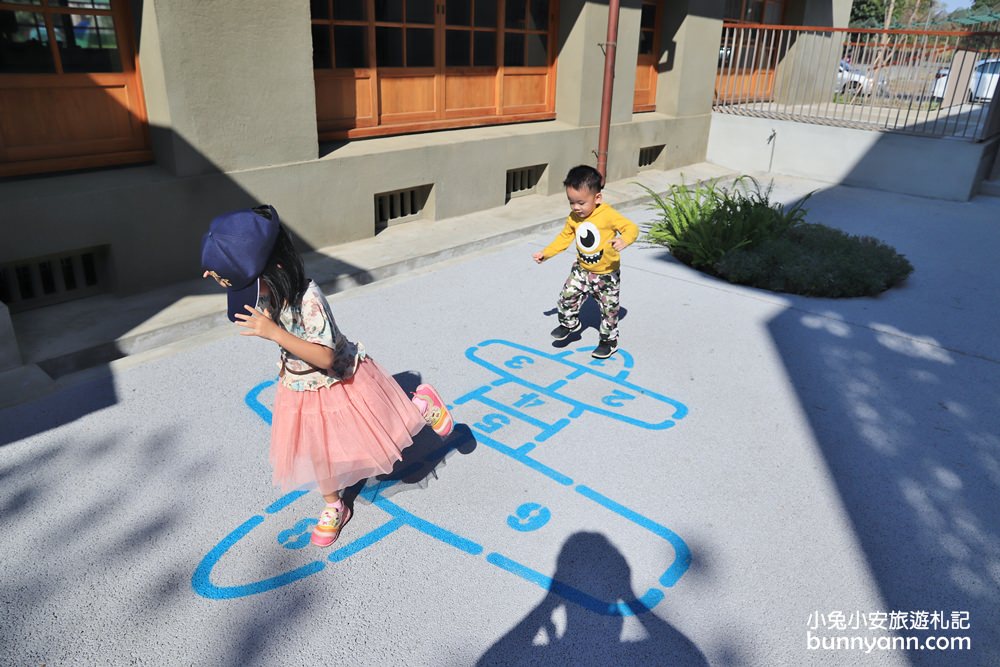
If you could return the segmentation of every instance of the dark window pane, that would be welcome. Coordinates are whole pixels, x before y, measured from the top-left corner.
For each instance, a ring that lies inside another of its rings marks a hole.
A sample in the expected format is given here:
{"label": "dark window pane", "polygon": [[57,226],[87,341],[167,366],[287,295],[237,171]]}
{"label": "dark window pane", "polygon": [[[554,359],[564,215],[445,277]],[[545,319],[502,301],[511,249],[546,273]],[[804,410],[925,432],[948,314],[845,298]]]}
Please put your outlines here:
{"label": "dark window pane", "polygon": [[640,32],[640,36],[638,54],[650,54],[653,52],[654,36],[654,32],[644,30]]}
{"label": "dark window pane", "polygon": [[530,16],[529,29],[546,30],[548,26],[548,0],[531,0],[529,8],[530,10]]}
{"label": "dark window pane", "polygon": [[45,28],[43,15],[30,12],[0,10],[0,73],[55,73],[55,65],[49,45],[48,33]]}
{"label": "dark window pane", "polygon": [[67,72],[121,72],[122,68],[117,47],[117,43],[113,27],[107,27],[106,21],[102,21],[105,27],[99,25],[95,16],[89,15],[78,15],[58,14],[52,16],[55,36],[59,46],[63,69]]}
{"label": "dark window pane", "polygon": [[524,35],[519,33],[505,33],[504,50],[504,66],[522,66],[525,64],[524,53]]}
{"label": "dark window pane", "polygon": [[378,67],[403,67],[403,32],[401,28],[380,27],[376,27],[376,62]]}
{"label": "dark window pane", "polygon": [[445,46],[446,54],[446,66],[454,67],[461,66],[469,66],[471,62],[470,44],[471,34],[469,31],[461,30],[448,30],[446,33],[446,42]]}
{"label": "dark window pane", "polygon": [[529,66],[543,66],[547,65],[547,35],[529,34],[525,36],[527,44],[527,59],[526,64]]}
{"label": "dark window pane", "polygon": [[435,0],[406,0],[406,14],[407,22],[430,24],[435,22],[434,14],[435,6]]}
{"label": "dark window pane", "polygon": [[350,26],[334,25],[335,68],[360,68],[367,67],[367,26]]}
{"label": "dark window pane", "polygon": [[96,261],[94,253],[87,253],[81,256],[84,276],[84,281],[87,286],[91,286],[96,284],[98,280]]}
{"label": "dark window pane", "polygon": [[365,12],[365,2],[362,0],[334,0],[333,5],[333,18],[337,20],[353,20],[362,21],[366,19]]}
{"label": "dark window pane", "polygon": [[51,294],[56,291],[55,280],[53,269],[53,265],[51,261],[45,261],[38,264],[42,290],[43,294]]}
{"label": "dark window pane", "polygon": [[507,0],[506,5],[506,27],[510,28],[525,29],[526,4],[526,0]]}
{"label": "dark window pane", "polygon": [[655,28],[656,9],[656,5],[647,4],[643,4],[641,10],[641,18],[640,22],[642,28],[651,29]]}
{"label": "dark window pane", "polygon": [[313,61],[313,65],[314,69],[328,69],[332,67],[329,25],[312,25]]}
{"label": "dark window pane", "polygon": [[329,0],[310,0],[310,11],[312,19],[319,19],[321,20],[330,18],[329,9]]}
{"label": "dark window pane", "polygon": [[402,0],[375,0],[375,17],[377,21],[402,22],[403,18],[403,5]]}
{"label": "dark window pane", "polygon": [[742,4],[742,0],[726,0],[724,14],[724,18],[729,19],[741,19]]}
{"label": "dark window pane", "polygon": [[497,4],[496,0],[475,0],[474,9],[474,21],[476,26],[483,27],[496,27],[497,23]]}
{"label": "dark window pane", "polygon": [[30,299],[35,296],[35,292],[31,276],[31,271],[29,265],[21,265],[14,268],[19,289],[20,298],[25,299]]}
{"label": "dark window pane", "polygon": [[77,8],[85,8],[110,9],[110,0],[49,0],[48,5],[55,6]]}
{"label": "dark window pane", "polygon": [[73,267],[72,257],[65,257],[60,260],[60,266],[65,287],[67,290],[71,290],[75,289],[77,285]]}
{"label": "dark window pane", "polygon": [[407,28],[406,63],[406,67],[434,67],[434,29],[415,29]]}
{"label": "dark window pane", "polygon": [[471,0],[447,0],[446,11],[446,24],[456,26],[472,26],[471,8],[470,4]]}
{"label": "dark window pane", "polygon": [[496,33],[492,32],[474,32],[474,59],[473,64],[476,66],[496,66]]}

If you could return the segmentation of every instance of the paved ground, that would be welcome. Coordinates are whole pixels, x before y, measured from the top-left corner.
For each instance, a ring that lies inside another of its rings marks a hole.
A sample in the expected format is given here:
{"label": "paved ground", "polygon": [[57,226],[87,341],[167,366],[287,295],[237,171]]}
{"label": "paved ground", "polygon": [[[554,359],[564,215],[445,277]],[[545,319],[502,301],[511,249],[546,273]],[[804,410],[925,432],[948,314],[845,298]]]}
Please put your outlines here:
{"label": "paved ground", "polygon": [[[221,327],[110,364],[110,370],[67,376],[47,396],[0,411],[1,640],[11,664],[349,664],[988,665],[1000,663],[1000,343],[996,338],[1000,200],[983,198],[961,205],[836,186],[821,190],[808,202],[812,220],[883,238],[909,257],[917,269],[907,285],[875,299],[817,301],[723,284],[676,263],[661,248],[634,246],[624,253],[622,351],[606,363],[590,361],[598,313],[589,308],[582,338],[561,348],[550,344],[554,300],[571,260],[565,255],[537,267],[530,258],[558,229],[552,225],[333,296],[338,321],[407,387],[427,379],[451,400],[460,428],[449,442],[424,433],[396,476],[361,489],[355,518],[334,550],[298,548],[319,503],[316,494],[283,496],[269,487],[266,453],[274,348]],[[883,649],[893,637],[971,637],[971,650]],[[824,185],[779,178],[774,194],[787,202]],[[836,635],[874,648],[824,650]],[[641,222],[650,214],[634,205],[624,210]]]}

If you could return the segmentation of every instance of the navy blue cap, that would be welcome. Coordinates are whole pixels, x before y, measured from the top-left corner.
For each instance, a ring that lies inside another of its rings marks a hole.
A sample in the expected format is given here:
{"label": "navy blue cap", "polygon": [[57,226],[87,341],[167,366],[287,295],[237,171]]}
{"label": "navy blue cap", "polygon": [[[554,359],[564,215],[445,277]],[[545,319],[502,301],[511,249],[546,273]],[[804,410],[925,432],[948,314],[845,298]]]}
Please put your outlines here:
{"label": "navy blue cap", "polygon": [[273,207],[266,206],[270,219],[254,210],[248,209],[231,212],[219,216],[212,221],[202,241],[201,265],[228,291],[228,318],[235,323],[237,313],[247,313],[245,306],[256,306],[259,296],[259,277],[263,271],[274,246],[279,232],[279,218]]}

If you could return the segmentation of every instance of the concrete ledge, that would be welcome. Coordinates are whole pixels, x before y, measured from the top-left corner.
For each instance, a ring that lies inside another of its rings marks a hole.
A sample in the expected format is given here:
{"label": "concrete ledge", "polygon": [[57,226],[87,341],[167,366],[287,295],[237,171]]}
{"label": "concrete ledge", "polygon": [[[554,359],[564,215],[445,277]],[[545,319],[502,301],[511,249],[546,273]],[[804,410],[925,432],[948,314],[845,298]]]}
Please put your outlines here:
{"label": "concrete ledge", "polygon": [[981,143],[949,138],[932,138],[715,113],[712,120],[707,157],[709,162],[744,172],[767,172],[913,195],[967,202],[975,192],[988,167],[988,158],[995,149],[996,140]]}
{"label": "concrete ledge", "polygon": [[31,400],[45,394],[54,384],[53,379],[36,365],[26,365],[0,372],[0,408]]}

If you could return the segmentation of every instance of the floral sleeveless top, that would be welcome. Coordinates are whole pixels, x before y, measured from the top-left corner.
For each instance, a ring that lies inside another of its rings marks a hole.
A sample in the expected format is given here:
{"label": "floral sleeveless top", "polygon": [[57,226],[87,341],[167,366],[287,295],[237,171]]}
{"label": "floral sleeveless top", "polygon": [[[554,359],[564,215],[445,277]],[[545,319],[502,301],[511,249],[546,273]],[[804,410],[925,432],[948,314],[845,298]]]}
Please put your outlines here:
{"label": "floral sleeveless top", "polygon": [[279,366],[284,370],[280,379],[283,386],[295,391],[314,391],[352,377],[356,370],[358,362],[366,357],[363,345],[349,341],[337,326],[328,302],[317,284],[310,280],[302,299],[300,317],[293,319],[291,308],[286,307],[280,312],[279,323],[284,329],[301,339],[328,347],[334,351],[334,365],[328,369],[317,369],[282,347]]}

